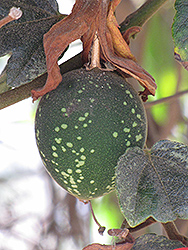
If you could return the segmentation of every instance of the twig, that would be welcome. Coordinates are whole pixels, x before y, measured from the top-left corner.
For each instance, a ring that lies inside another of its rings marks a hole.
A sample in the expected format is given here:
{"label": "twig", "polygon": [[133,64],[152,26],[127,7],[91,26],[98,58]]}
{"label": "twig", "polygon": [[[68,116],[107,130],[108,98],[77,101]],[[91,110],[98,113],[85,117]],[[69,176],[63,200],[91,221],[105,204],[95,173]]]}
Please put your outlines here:
{"label": "twig", "polygon": [[90,200],[89,203],[92,216],[95,222],[98,226],[99,227],[98,231],[100,235],[104,235],[103,234],[106,228],[102,226],[101,226],[96,217],[93,210],[92,205]]}
{"label": "twig", "polygon": [[178,232],[178,230],[175,225],[174,222],[169,222],[165,223],[162,223],[163,226],[169,238],[169,239],[173,240],[177,240],[182,242],[185,246],[188,246],[188,238],[182,235]]}
{"label": "twig", "polygon": [[166,102],[171,102],[180,97],[183,95],[188,93],[188,90],[183,90],[185,91],[178,92],[175,94],[174,95],[163,98],[160,99],[155,101],[149,102],[144,104],[145,108],[148,109],[155,105],[160,104]]}
{"label": "twig", "polygon": [[148,0],[138,9],[125,18],[125,19],[120,25],[120,31],[123,33],[131,27],[136,26],[142,26],[153,16],[165,2],[167,2],[167,0]]}
{"label": "twig", "polygon": [[[34,89],[42,87],[45,84],[47,76],[47,73],[46,73],[35,79],[31,82],[21,86],[0,94],[0,110],[16,103],[30,97],[31,95],[31,90]],[[67,72],[81,67],[82,66],[82,62],[80,54],[78,54],[64,63],[60,66],[61,72],[62,74]]]}
{"label": "twig", "polygon": [[146,227],[147,227],[152,224],[157,222],[156,220],[151,217],[150,216],[147,220],[142,223],[133,228],[129,227],[129,226],[126,220],[124,220],[121,227],[122,229],[127,228],[131,234],[132,233],[138,231]]}

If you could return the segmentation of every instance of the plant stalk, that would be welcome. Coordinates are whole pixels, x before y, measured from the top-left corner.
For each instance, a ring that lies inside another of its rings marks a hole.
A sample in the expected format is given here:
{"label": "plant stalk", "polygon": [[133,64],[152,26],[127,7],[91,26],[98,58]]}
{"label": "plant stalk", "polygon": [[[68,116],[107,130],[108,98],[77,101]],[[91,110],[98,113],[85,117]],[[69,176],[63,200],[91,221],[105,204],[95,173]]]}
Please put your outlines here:
{"label": "plant stalk", "polygon": [[[32,81],[32,82],[22,85],[21,86],[5,92],[1,94],[0,95],[0,110],[16,103],[23,100],[28,98],[31,97],[31,90],[43,87],[46,82],[47,77],[47,73],[44,73],[44,74],[37,78]],[[69,71],[80,68],[83,64],[81,58],[81,53],[80,53],[67,61],[61,65],[60,66],[61,73],[63,74]]]}
{"label": "plant stalk", "polygon": [[125,18],[125,19],[120,25],[120,29],[121,33],[123,33],[130,28],[134,26],[138,26],[140,27],[144,25],[159,9],[167,0],[147,0],[142,6]]}

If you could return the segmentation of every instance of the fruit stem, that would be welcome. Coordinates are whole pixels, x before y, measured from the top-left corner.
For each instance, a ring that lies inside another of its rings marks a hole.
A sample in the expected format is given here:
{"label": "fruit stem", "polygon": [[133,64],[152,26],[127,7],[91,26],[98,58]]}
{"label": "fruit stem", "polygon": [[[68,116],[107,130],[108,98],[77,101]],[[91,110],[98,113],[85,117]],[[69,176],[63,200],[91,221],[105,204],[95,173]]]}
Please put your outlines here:
{"label": "fruit stem", "polygon": [[100,235],[104,235],[103,234],[106,228],[102,226],[101,226],[96,217],[93,210],[92,205],[90,200],[89,203],[92,216],[95,222],[98,226],[99,227],[98,231]]}
{"label": "fruit stem", "polygon": [[100,45],[97,32],[96,31],[93,41],[93,43],[91,51],[91,62],[89,66],[89,70],[90,69],[97,68],[95,67],[101,68],[100,59]]}

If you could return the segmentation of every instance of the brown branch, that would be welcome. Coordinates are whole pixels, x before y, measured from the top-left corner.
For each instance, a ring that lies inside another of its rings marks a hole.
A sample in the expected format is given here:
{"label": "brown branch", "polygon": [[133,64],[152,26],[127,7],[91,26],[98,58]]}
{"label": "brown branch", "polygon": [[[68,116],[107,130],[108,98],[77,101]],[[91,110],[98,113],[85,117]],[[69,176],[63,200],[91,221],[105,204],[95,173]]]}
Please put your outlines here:
{"label": "brown branch", "polygon": [[[14,104],[27,98],[31,97],[31,90],[34,89],[41,88],[45,84],[47,77],[47,73],[46,73],[35,79],[31,82],[27,84],[21,86],[0,94],[0,110],[4,108]],[[73,70],[81,67],[82,65],[81,55],[79,54],[78,54],[64,63],[60,66],[61,74],[63,74],[71,70]]]}
{"label": "brown branch", "polygon": [[154,15],[167,0],[148,0],[138,9],[125,18],[125,19],[120,25],[120,29],[122,33],[123,33],[131,27],[136,26],[142,26]]}
{"label": "brown branch", "polygon": [[157,222],[156,220],[151,217],[150,216],[147,220],[142,223],[133,228],[131,228],[128,224],[126,220],[124,220],[121,226],[122,229],[126,228],[128,229],[130,233],[136,232],[142,229],[151,225],[152,224]]}
{"label": "brown branch", "polygon": [[183,90],[185,91],[178,92],[175,94],[174,95],[163,98],[160,99],[155,101],[149,102],[144,104],[145,108],[148,109],[155,105],[160,104],[166,102],[171,102],[175,100],[183,95],[188,93],[188,90]]}

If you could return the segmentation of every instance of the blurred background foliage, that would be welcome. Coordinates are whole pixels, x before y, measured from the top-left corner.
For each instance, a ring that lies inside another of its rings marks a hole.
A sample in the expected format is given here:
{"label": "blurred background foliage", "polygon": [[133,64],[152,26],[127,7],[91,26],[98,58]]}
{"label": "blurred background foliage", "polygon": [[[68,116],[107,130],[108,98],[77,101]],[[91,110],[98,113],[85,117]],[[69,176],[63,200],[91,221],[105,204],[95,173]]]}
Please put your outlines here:
{"label": "blurred background foliage", "polygon": [[[79,250],[91,242],[106,243],[112,243],[113,239],[109,237],[106,232],[103,237],[98,234],[98,228],[91,217],[89,206],[82,203],[68,194],[57,185],[46,172],[39,158],[34,139],[34,119],[37,103],[31,105],[31,98],[0,111],[0,153],[1,157],[0,186],[0,250],[70,250]],[[158,87],[155,97],[150,97],[148,101],[158,100],[176,93],[180,91],[188,89],[188,72],[175,61],[173,54],[173,42],[171,34],[171,27],[175,12],[173,7],[174,1],[169,0],[144,26],[141,31],[131,43],[131,49],[138,61],[156,80]],[[148,119],[148,135],[147,146],[150,147],[157,141],[161,139],[168,138],[186,143],[188,142],[188,123],[187,119],[188,115],[188,108],[187,95],[184,95],[179,98],[174,98],[167,102],[162,102],[159,104],[146,107]],[[124,220],[119,208],[115,193],[112,193],[102,198],[99,198],[92,201],[94,211],[99,222],[108,229],[113,228],[120,228],[121,224]],[[123,0],[118,7],[116,14],[119,24],[129,14],[142,4],[145,1],[127,0]],[[145,233],[153,232],[159,234],[166,234],[159,223],[157,223],[147,228],[132,234],[136,237]],[[188,236],[188,222],[177,219],[176,224],[181,233]],[[137,83],[130,79],[137,89],[139,87]],[[70,0],[63,1],[68,1],[72,4],[74,3]]]}

